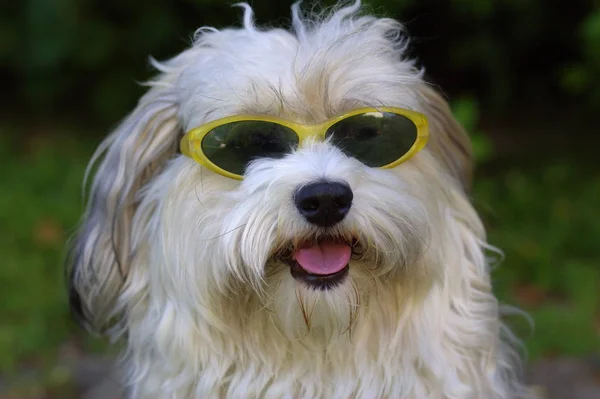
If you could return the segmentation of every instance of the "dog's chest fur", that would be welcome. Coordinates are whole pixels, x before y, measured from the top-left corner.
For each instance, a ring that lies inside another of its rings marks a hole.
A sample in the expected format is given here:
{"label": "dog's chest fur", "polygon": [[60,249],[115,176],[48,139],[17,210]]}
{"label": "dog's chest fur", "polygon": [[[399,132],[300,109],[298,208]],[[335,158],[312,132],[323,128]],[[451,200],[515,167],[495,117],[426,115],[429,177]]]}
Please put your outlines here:
{"label": "dog's chest fur", "polygon": [[[498,397],[486,387],[473,388],[470,381],[491,379],[489,386],[499,383],[497,376],[484,374],[478,364],[486,353],[477,340],[463,342],[463,346],[457,346],[450,336],[437,335],[429,331],[427,314],[433,315],[440,304],[434,302],[442,296],[432,295],[417,309],[421,317],[400,312],[399,302],[406,300],[400,292],[390,293],[381,301],[370,303],[354,322],[351,330],[340,334],[316,326],[296,340],[290,340],[277,329],[268,311],[257,314],[251,322],[232,336],[198,336],[189,339],[188,352],[180,354],[185,358],[177,359],[175,353],[168,362],[157,359],[151,360],[152,370],[136,394],[143,398],[157,399],[166,397],[189,398],[395,398],[411,399],[438,398],[480,399],[485,391],[489,398]],[[197,368],[191,366],[190,356],[193,352],[197,357]],[[405,312],[415,304],[406,303]]]}

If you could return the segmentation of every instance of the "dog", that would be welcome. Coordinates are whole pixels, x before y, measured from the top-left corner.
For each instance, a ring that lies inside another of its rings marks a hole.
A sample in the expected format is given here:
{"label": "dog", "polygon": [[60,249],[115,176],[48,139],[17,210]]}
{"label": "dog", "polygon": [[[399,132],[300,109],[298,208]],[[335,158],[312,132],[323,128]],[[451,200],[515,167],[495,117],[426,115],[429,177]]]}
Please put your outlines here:
{"label": "dog", "polygon": [[408,41],[400,22],[368,15],[358,1],[318,13],[307,13],[294,3],[290,30],[257,28],[250,5],[243,4],[243,27],[218,30],[207,26],[197,31],[192,46],[166,62],[150,61],[159,73],[135,108],[98,148],[87,172],[93,175],[86,214],[69,247],[67,271],[71,307],[78,320],[87,328],[123,341],[124,383],[130,398],[301,398],[506,399],[529,397],[522,379],[518,341],[502,321],[500,306],[492,291],[485,228],[469,200],[473,161],[468,137],[441,94],[424,79],[423,68],[406,56]]}

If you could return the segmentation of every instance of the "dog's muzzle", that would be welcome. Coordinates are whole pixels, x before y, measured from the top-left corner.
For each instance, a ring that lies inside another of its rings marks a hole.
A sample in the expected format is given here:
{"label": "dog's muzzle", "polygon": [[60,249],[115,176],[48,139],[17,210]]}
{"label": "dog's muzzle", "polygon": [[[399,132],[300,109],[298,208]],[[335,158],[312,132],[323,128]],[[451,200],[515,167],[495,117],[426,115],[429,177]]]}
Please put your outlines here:
{"label": "dog's muzzle", "polygon": [[[342,283],[349,273],[349,262],[352,255],[352,243],[327,237],[304,242],[289,254],[286,260],[289,265],[293,277],[311,287],[322,290],[332,288]],[[296,207],[306,221],[325,230],[336,225],[343,220],[351,208],[353,197],[353,193],[348,185],[340,182],[319,181],[301,187],[295,192],[294,200]]]}

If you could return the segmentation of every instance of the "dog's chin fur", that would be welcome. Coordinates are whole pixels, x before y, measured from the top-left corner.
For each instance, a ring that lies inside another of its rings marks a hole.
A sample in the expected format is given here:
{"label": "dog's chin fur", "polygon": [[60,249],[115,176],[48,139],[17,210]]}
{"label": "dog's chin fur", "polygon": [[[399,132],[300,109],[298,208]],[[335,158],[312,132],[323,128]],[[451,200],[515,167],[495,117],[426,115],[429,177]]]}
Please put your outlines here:
{"label": "dog's chin fur", "polygon": [[[469,141],[442,98],[422,81],[422,72],[403,56],[406,45],[398,22],[362,15],[359,2],[320,15],[304,16],[297,5],[292,8],[293,30],[261,30],[253,25],[251,9],[245,4],[243,29],[199,29],[192,47],[166,63],[152,62],[160,72],[137,107],[100,147],[91,164],[99,163],[91,188],[89,206],[81,228],[71,246],[69,276],[72,307],[86,326],[106,331],[125,342],[126,385],[131,398],[287,397],[292,398],[422,398],[499,399],[526,397],[512,335],[501,322],[498,301],[493,297],[485,249],[489,249],[480,220],[469,202],[470,158]],[[370,168],[326,142],[307,140],[300,148],[282,159],[260,159],[251,163],[242,182],[220,176],[176,152],[182,132],[220,117],[245,113],[274,115],[311,124],[360,106],[396,106],[423,112],[429,117],[431,136],[428,146],[407,162],[390,170]],[[351,242],[354,250],[347,277],[337,286],[319,291],[293,278],[282,254],[321,235]],[[327,230],[307,223],[294,206],[293,196],[299,186],[321,180],[346,182],[355,194],[350,212],[342,222]]]}

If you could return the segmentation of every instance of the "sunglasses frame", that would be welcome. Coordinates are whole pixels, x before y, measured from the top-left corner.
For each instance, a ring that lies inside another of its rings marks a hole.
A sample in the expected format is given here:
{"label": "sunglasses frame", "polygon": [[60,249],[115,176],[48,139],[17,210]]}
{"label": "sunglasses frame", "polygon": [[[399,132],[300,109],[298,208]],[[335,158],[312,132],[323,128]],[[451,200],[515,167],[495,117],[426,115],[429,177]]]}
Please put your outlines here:
{"label": "sunglasses frame", "polygon": [[347,118],[362,114],[383,112],[396,114],[407,118],[414,123],[417,130],[417,136],[415,142],[405,154],[394,162],[378,167],[385,169],[394,167],[408,160],[423,148],[427,143],[429,136],[427,117],[421,113],[401,108],[391,107],[381,107],[379,108],[359,108],[334,117],[318,124],[304,124],[266,115],[239,115],[226,117],[218,119],[190,130],[183,136],[180,142],[180,147],[182,154],[215,172],[233,179],[242,180],[243,176],[225,170],[213,163],[204,153],[202,149],[202,140],[214,129],[220,126],[235,122],[248,121],[259,121],[275,123],[290,129],[297,134],[299,141],[298,148],[306,138],[315,137],[325,141],[325,135],[328,129],[335,124]]}

